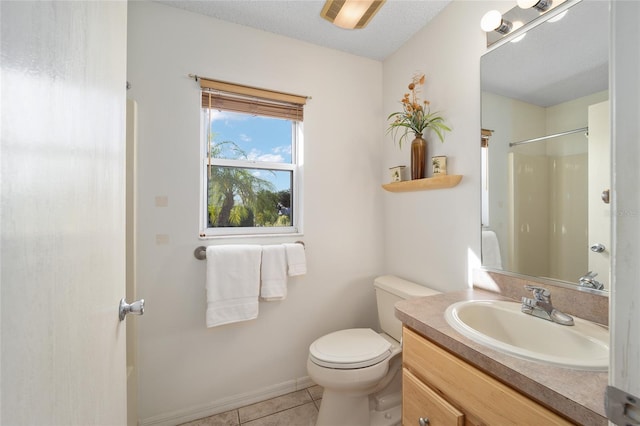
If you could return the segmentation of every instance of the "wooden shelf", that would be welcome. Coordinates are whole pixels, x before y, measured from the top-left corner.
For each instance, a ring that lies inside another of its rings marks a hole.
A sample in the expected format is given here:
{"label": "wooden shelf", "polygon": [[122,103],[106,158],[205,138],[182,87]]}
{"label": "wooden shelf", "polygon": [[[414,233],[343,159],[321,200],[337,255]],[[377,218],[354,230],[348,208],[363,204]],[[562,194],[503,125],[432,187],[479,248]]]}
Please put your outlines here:
{"label": "wooden shelf", "polygon": [[462,178],[462,175],[443,175],[430,178],[388,183],[381,186],[386,190],[392,192],[404,192],[428,190],[448,188],[454,187],[458,185]]}

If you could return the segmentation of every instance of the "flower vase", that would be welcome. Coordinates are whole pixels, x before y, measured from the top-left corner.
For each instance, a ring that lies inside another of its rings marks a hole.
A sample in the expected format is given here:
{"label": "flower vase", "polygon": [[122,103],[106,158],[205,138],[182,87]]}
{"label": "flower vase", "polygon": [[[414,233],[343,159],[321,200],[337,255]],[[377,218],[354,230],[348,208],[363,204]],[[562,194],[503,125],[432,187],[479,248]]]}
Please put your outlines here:
{"label": "flower vase", "polygon": [[411,180],[426,178],[425,169],[426,151],[427,149],[426,144],[426,140],[422,138],[422,134],[415,134],[415,138],[411,144]]}

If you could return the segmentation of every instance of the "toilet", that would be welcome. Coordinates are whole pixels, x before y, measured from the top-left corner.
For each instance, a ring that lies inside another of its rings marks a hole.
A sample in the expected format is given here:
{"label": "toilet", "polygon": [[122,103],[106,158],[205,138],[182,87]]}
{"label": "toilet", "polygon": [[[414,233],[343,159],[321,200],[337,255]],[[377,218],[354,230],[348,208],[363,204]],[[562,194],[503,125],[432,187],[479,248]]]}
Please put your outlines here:
{"label": "toilet", "polygon": [[325,388],[316,426],[392,426],[401,424],[401,343],[402,323],[395,317],[394,306],[397,301],[439,294],[435,290],[389,275],[376,278],[374,282],[381,333],[368,328],[358,328],[342,330],[330,333],[317,339],[310,345],[307,369],[310,378],[317,384]]}

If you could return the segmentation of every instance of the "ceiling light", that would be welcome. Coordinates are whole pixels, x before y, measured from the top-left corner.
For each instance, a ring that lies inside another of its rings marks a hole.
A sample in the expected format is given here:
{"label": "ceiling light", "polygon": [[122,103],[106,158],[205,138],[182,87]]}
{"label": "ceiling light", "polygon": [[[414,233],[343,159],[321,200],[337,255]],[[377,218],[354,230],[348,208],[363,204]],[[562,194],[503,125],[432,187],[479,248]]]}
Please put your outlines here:
{"label": "ceiling light", "polygon": [[552,0],[517,0],[517,3],[520,8],[525,9],[534,8],[542,12],[548,10],[551,6],[553,2]]}
{"label": "ceiling light", "polygon": [[495,31],[502,34],[506,34],[510,32],[513,26],[511,22],[507,21],[502,18],[502,14],[496,10],[491,10],[484,15],[481,20],[481,27],[483,31],[488,32]]}
{"label": "ceiling light", "polygon": [[377,12],[386,0],[327,0],[320,14],[324,18],[331,22],[336,26],[347,29],[360,29],[365,27]]}

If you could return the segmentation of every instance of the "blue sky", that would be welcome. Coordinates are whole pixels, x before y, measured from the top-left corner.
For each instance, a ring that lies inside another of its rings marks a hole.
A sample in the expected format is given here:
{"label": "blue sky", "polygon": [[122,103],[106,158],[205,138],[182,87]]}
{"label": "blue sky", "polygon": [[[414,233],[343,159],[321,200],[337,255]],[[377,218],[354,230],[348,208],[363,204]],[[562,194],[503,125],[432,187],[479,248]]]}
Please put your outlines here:
{"label": "blue sky", "polygon": [[[245,152],[249,160],[259,162],[278,162],[291,163],[292,126],[290,121],[223,111],[211,110],[211,129],[214,135],[214,143],[226,141],[232,141]],[[276,176],[256,169],[255,174],[261,178],[266,179],[274,183],[278,190],[290,189],[290,174],[286,172],[277,172]]]}

